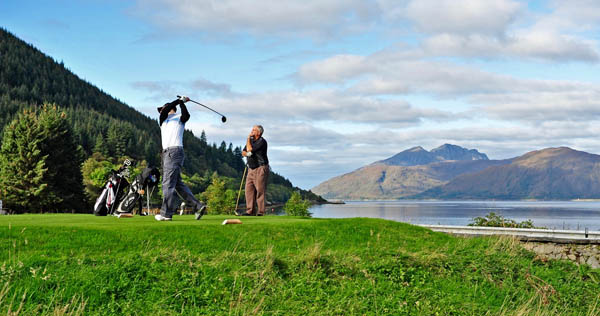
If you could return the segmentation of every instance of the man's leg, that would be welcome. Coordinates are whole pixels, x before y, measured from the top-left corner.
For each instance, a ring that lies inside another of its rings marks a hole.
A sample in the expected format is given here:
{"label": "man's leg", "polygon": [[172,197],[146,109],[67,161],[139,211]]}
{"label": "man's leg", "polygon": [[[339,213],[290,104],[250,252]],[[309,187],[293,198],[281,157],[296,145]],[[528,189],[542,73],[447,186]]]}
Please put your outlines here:
{"label": "man's leg", "polygon": [[163,153],[163,202],[160,213],[164,217],[171,219],[178,205],[178,198],[176,192],[176,188],[179,181],[181,181],[180,171],[181,167],[179,162],[180,158],[175,150]]}
{"label": "man's leg", "polygon": [[180,178],[176,186],[176,190],[187,203],[187,205],[191,205],[194,206],[194,210],[196,219],[200,219],[204,214],[206,205],[198,200],[193,194],[190,189],[186,186]]}
{"label": "man's leg", "polygon": [[255,182],[256,184],[256,196],[258,212],[258,215],[265,215],[265,210],[266,190],[269,172],[269,165],[265,165],[257,168],[257,173]]}
{"label": "man's leg", "polygon": [[186,205],[190,205],[196,207],[198,210],[201,206],[205,205],[199,201],[193,194],[189,188],[182,182],[180,177],[180,181],[179,181],[176,186],[176,190],[186,202]]}
{"label": "man's leg", "polygon": [[254,215],[254,206],[256,193],[255,180],[256,176],[256,172],[259,168],[253,169],[249,168],[246,180],[245,190],[246,206],[246,214]]}

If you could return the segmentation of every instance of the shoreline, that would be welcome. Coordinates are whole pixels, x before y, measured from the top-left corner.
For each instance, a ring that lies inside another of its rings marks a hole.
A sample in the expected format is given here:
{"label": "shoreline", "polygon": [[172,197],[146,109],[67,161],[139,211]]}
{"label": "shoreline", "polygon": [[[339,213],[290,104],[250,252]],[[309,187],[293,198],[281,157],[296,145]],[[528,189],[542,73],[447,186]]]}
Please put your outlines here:
{"label": "shoreline", "polygon": [[328,200],[328,202],[320,203],[313,203],[316,204],[346,204],[346,202],[397,202],[401,201],[414,202],[600,202],[600,198],[596,199],[405,199],[399,198],[401,199],[342,199]]}

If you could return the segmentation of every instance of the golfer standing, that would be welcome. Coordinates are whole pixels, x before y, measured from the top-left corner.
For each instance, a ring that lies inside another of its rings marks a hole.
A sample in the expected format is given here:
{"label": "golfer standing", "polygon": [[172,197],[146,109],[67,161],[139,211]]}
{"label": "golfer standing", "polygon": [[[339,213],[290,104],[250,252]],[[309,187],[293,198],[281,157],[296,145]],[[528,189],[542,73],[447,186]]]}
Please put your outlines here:
{"label": "golfer standing", "polygon": [[[243,156],[247,157],[248,173],[245,188],[246,208],[246,212],[240,215],[247,216],[254,216],[252,215],[263,216],[265,213],[265,205],[267,181],[270,169],[267,154],[267,141],[262,137],[264,130],[261,125],[255,125],[252,129],[242,153]],[[255,201],[258,209],[257,212],[254,206]]]}
{"label": "golfer standing", "polygon": [[[189,205],[193,205],[196,219],[200,219],[204,214],[206,206],[195,198],[191,191],[182,181],[181,174],[181,170],[184,161],[183,138],[185,123],[189,120],[190,115],[184,103],[190,100],[187,96],[183,96],[171,103],[167,103],[158,109],[160,115],[159,119],[161,131],[162,151],[161,156],[162,160],[163,176],[162,186],[163,192],[163,200],[160,214],[155,215],[155,219],[159,221],[171,221],[178,205],[178,199],[176,192],[183,197]],[[176,105],[181,107],[181,114],[177,113]]]}

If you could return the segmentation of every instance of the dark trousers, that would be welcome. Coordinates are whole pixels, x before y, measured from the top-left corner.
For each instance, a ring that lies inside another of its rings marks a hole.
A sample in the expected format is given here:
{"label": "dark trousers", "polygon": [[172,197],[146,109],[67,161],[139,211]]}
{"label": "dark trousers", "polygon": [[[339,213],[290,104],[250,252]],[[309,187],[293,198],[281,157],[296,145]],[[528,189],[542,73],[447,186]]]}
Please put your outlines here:
{"label": "dark trousers", "polygon": [[247,208],[246,212],[249,214],[254,214],[256,210],[254,207],[254,203],[256,202],[258,210],[258,214],[265,215],[265,209],[266,191],[267,183],[269,172],[269,165],[264,165],[258,167],[254,169],[248,169],[247,178],[245,188],[246,208]]}
{"label": "dark trousers", "polygon": [[181,147],[171,147],[163,151],[162,156],[163,178],[162,184],[163,196],[163,201],[160,213],[162,216],[170,218],[175,212],[179,204],[177,193],[183,197],[188,204],[196,207],[197,209],[200,205],[200,202],[196,199],[189,188],[182,182],[181,175],[181,169],[185,158],[183,148]]}

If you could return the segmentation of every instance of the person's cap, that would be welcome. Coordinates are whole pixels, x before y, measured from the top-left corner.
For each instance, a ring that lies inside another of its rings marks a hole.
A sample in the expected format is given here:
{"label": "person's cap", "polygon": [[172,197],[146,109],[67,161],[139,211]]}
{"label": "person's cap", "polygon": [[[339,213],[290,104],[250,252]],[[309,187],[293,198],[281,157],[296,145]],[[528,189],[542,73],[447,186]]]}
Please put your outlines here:
{"label": "person's cap", "polygon": [[167,103],[165,104],[164,105],[157,108],[158,112],[160,113],[165,106],[167,106]]}

